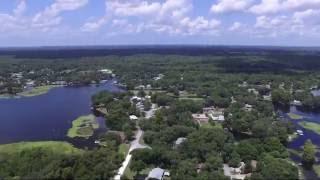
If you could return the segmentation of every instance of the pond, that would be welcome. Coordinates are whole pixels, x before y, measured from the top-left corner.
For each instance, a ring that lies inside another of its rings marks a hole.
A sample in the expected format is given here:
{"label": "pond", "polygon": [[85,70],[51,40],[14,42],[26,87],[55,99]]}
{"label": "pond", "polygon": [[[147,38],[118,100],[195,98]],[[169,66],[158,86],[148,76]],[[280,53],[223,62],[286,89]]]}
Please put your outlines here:
{"label": "pond", "polygon": [[45,141],[49,140],[60,141],[67,141],[79,147],[93,145],[95,136],[100,132],[106,130],[103,119],[99,118],[96,120],[101,124],[101,128],[96,131],[93,137],[87,140],[79,138],[71,139],[66,136],[68,130],[72,125],[72,121],[83,115],[87,115],[91,113],[91,96],[95,93],[102,90],[107,90],[113,92],[121,92],[123,90],[115,85],[112,80],[110,80],[103,84],[77,87],[58,87],[51,90],[46,94],[38,96],[13,99],[0,99],[0,144],[13,143],[23,141]]}

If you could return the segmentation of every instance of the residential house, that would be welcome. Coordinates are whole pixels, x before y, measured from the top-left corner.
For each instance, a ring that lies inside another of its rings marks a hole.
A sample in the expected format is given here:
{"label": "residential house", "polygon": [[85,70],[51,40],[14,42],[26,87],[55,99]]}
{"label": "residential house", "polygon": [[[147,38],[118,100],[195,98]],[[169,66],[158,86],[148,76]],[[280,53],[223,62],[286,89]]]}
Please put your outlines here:
{"label": "residential house", "polygon": [[224,175],[231,178],[232,179],[243,180],[250,174],[244,174],[245,164],[244,162],[241,162],[239,167],[237,168],[233,168],[231,167],[227,164],[225,164],[223,165]]}
{"label": "residential house", "polygon": [[203,123],[208,123],[209,122],[209,118],[205,115],[207,114],[192,114],[193,120],[198,123],[200,124]]}
{"label": "residential house", "polygon": [[161,80],[164,76],[163,74],[159,74],[158,76],[153,78],[155,81]]}
{"label": "residential house", "polygon": [[223,108],[207,107],[205,108],[203,108],[203,113],[210,117],[212,120],[217,121],[223,121],[225,120],[224,115],[224,110]]}
{"label": "residential house", "polygon": [[302,106],[302,102],[298,100],[293,100],[295,101],[291,102],[291,105],[298,106]]}
{"label": "residential house", "polygon": [[269,95],[264,95],[263,98],[265,101],[272,101],[272,97],[271,94],[267,94]]}
{"label": "residential house", "polygon": [[112,70],[108,69],[102,69],[98,71],[102,73],[105,74],[112,74]]}
{"label": "residential house", "polygon": [[181,145],[181,144],[187,140],[187,138],[181,137],[177,139],[174,144],[174,148],[176,148]]}
{"label": "residential house", "polygon": [[249,112],[252,111],[253,107],[253,106],[249,104],[245,104],[244,109],[244,110]]}
{"label": "residential house", "polygon": [[149,173],[147,178],[145,179],[147,180],[163,180],[164,178],[164,177],[168,176],[166,177],[170,176],[170,173],[169,172],[164,170],[164,169],[159,168],[156,168],[152,169]]}
{"label": "residential house", "polygon": [[149,83],[148,85],[147,83],[146,88],[148,90],[152,89],[152,87]]}
{"label": "residential house", "polygon": [[240,87],[247,87],[248,85],[248,83],[244,81],[243,83],[238,85]]}
{"label": "residential house", "polygon": [[252,93],[257,96],[258,94],[259,96],[259,93],[256,89],[252,88],[248,89],[248,92],[251,93]]}
{"label": "residential house", "polygon": [[138,120],[138,117],[134,115],[130,115],[129,118],[130,120],[134,120],[132,121]]}
{"label": "residential house", "polygon": [[137,102],[141,102],[142,100],[142,98],[137,96],[134,96],[130,99],[133,103],[133,101]]}

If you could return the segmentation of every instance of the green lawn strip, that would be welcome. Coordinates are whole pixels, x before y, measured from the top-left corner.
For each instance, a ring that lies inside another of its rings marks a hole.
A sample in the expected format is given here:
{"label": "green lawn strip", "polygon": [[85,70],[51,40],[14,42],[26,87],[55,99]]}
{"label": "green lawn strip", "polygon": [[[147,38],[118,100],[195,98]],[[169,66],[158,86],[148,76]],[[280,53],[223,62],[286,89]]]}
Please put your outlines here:
{"label": "green lawn strip", "polygon": [[320,165],[314,165],[313,168],[318,177],[320,177]]}
{"label": "green lawn strip", "polygon": [[310,130],[320,135],[320,124],[311,122],[301,121],[303,122],[299,122],[299,125],[305,128],[306,129]]}
{"label": "green lawn strip", "polygon": [[124,172],[124,177],[128,179],[134,179],[134,176],[137,174],[131,170],[130,167],[130,162]]}
{"label": "green lawn strip", "polygon": [[214,125],[210,123],[202,123],[201,126],[201,128],[212,129],[216,129],[217,128],[222,129],[222,124],[220,123],[215,123]]}
{"label": "green lawn strip", "polygon": [[72,122],[72,128],[69,129],[67,136],[71,138],[80,137],[88,138],[93,135],[95,129],[99,128],[99,127],[98,123],[97,123],[94,115],[89,115],[87,116],[82,116],[78,118]]}
{"label": "green lawn strip", "polygon": [[124,144],[120,144],[118,152],[120,153],[118,154],[120,154],[125,158],[127,154],[129,151],[130,146],[128,144],[122,143]]}
{"label": "green lawn strip", "polygon": [[44,150],[48,150],[54,152],[54,153],[69,154],[81,153],[84,152],[80,149],[76,148],[72,145],[70,143],[57,141],[40,141],[38,142],[24,142],[8,144],[0,145],[0,153],[11,154],[18,153],[24,150],[32,149],[37,148],[43,148]]}
{"label": "green lawn strip", "polygon": [[287,114],[291,119],[295,120],[299,120],[303,119],[303,116],[293,113],[289,113]]}
{"label": "green lawn strip", "polygon": [[[124,177],[128,179],[134,179],[134,176],[138,173],[136,172],[131,170],[130,167],[130,162],[126,169],[124,173]],[[149,173],[153,168],[149,167],[150,168],[143,169],[140,173],[140,175],[148,175]]]}
{"label": "green lawn strip", "polygon": [[188,100],[197,101],[204,102],[204,99],[202,98],[192,98],[184,97],[180,97],[179,100]]}
{"label": "green lawn strip", "polygon": [[47,86],[42,86],[34,87],[32,90],[19,93],[18,95],[20,96],[29,97],[36,96],[48,93],[51,89],[56,87],[58,86],[52,85],[45,85]]}
{"label": "green lawn strip", "polygon": [[0,97],[0,99],[6,99],[15,98],[15,96],[14,95],[6,94],[1,94]]}
{"label": "green lawn strip", "polygon": [[186,92],[188,91],[180,91],[179,96],[181,98],[197,98],[197,94]]}
{"label": "green lawn strip", "polygon": [[[152,94],[157,93],[165,93],[166,91],[154,89],[155,90],[144,90],[145,93],[148,94],[151,92]],[[137,95],[140,90],[132,90],[129,92],[131,92],[135,95]]]}

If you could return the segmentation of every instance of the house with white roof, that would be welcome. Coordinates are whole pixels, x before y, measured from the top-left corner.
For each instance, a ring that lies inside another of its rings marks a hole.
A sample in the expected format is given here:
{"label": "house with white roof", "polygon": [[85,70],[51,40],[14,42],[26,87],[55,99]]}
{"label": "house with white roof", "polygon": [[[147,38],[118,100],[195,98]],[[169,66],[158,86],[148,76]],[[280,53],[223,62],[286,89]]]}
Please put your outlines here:
{"label": "house with white roof", "polygon": [[138,117],[134,115],[130,115],[129,118],[131,120],[138,120]]}
{"label": "house with white roof", "polygon": [[166,175],[167,177],[171,175],[170,174],[169,172],[164,170],[164,169],[159,168],[156,168],[152,169],[149,173],[147,178],[145,179],[147,180],[163,180]]}

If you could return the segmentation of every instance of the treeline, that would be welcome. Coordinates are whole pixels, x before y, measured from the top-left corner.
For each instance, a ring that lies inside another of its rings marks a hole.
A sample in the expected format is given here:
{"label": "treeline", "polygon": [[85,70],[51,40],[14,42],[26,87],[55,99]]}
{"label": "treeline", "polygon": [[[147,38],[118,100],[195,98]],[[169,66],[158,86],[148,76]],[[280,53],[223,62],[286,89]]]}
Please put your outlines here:
{"label": "treeline", "polygon": [[105,148],[97,149],[74,154],[66,154],[62,152],[55,152],[48,150],[45,148],[36,148],[26,149],[20,152],[11,154],[0,154],[0,179],[108,179],[116,174],[118,169],[121,165],[123,158],[118,152],[119,147],[113,141],[109,141]]}

